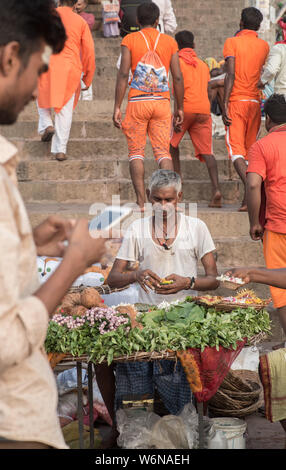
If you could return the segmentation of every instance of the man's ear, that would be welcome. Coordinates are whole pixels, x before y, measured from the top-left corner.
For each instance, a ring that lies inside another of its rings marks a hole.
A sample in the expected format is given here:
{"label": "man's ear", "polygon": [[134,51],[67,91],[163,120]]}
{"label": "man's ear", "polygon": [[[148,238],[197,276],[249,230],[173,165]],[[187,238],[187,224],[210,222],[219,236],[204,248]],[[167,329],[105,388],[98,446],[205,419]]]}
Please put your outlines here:
{"label": "man's ear", "polygon": [[149,202],[151,202],[150,199],[150,190],[148,189],[146,189],[146,195]]}
{"label": "man's ear", "polygon": [[12,71],[16,69],[14,68],[19,68],[19,52],[20,46],[18,42],[17,41],[13,41],[2,47],[0,57],[0,69],[2,74],[6,77],[10,75]]}
{"label": "man's ear", "polygon": [[177,198],[179,203],[180,201],[181,203],[182,199],[183,194],[181,190],[178,194]]}

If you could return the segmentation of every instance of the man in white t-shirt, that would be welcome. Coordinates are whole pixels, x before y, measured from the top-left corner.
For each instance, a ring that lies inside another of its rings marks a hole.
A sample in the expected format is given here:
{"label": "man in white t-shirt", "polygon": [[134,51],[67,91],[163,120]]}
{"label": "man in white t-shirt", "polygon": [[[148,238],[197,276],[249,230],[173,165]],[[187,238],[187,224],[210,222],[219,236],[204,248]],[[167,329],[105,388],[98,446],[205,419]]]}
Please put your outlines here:
{"label": "man in white t-shirt", "polygon": [[[141,303],[158,304],[164,301],[183,300],[186,296],[196,294],[195,291],[212,290],[218,288],[216,262],[213,254],[215,247],[208,229],[204,222],[196,218],[186,216],[181,212],[177,211],[177,206],[182,197],[181,180],[178,174],[170,170],[158,170],[152,175],[147,195],[153,209],[153,215],[133,222],[126,233],[123,242],[108,278],[107,282],[110,286],[119,288],[137,282],[139,291],[137,301]],[[116,387],[115,396],[116,408],[120,407],[124,395],[133,394],[152,394],[156,388],[169,413],[178,414],[191,399],[190,388],[180,363],[174,368],[172,361],[156,361],[156,363],[117,364],[116,369]],[[130,272],[126,271],[129,262],[139,262],[139,267],[137,271]],[[204,276],[197,276],[197,263],[200,259],[205,272]],[[169,285],[159,285],[162,278],[174,281]],[[110,386],[108,394],[113,393]]]}
{"label": "man in white t-shirt", "polygon": [[[110,287],[123,287],[134,283],[138,284],[138,303],[158,304],[164,300],[182,300],[188,295],[195,295],[199,291],[216,289],[218,284],[216,280],[217,270],[214,256],[215,246],[209,231],[204,222],[199,219],[187,216],[176,210],[182,197],[181,180],[178,174],[170,170],[158,170],[152,175],[147,195],[153,207],[153,212],[152,216],[137,220],[131,224],[126,233],[107,281]],[[197,261],[201,261],[205,272],[205,276],[197,277]],[[138,270],[130,272],[125,272],[130,262],[139,262]],[[169,285],[159,285],[162,278],[174,281]]]}

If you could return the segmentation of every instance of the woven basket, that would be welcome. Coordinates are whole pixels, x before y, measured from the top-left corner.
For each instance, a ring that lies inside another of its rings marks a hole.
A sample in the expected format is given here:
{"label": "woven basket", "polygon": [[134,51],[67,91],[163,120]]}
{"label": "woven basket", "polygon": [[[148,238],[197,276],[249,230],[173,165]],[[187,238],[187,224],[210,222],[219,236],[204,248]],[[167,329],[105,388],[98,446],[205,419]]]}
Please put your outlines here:
{"label": "woven basket", "polygon": [[236,290],[242,287],[245,284],[239,284],[234,282],[228,281],[220,281],[220,287],[232,290]]}
{"label": "woven basket", "polygon": [[218,409],[239,410],[243,408],[249,407],[257,401],[257,396],[255,401],[245,399],[247,400],[242,400],[240,395],[238,399],[232,398],[228,392],[220,388],[212,398],[210,402],[210,404],[213,408]]}
{"label": "woven basket", "polygon": [[212,308],[216,310],[228,312],[230,312],[236,309],[237,308],[253,308],[258,311],[259,311],[267,307],[269,303],[268,301],[265,301],[261,304],[256,304],[234,303],[223,303],[211,304],[211,305],[205,302],[201,301],[196,301],[196,303],[205,307]]}
{"label": "woven basket", "polygon": [[222,416],[243,417],[251,414],[257,410],[263,403],[263,389],[257,372],[245,370],[231,370],[225,378],[219,389],[209,402],[209,409],[214,416]]}
{"label": "woven basket", "polygon": [[[104,295],[113,293],[114,292],[118,292],[123,291],[129,288],[131,286],[129,285],[122,288],[111,288],[109,285],[105,284],[104,284],[100,286],[93,287],[91,287],[99,292],[99,293]],[[89,287],[85,286],[81,285],[82,286],[71,287],[69,290],[70,293],[74,293],[81,292]]]}
{"label": "woven basket", "polygon": [[208,408],[212,415],[216,417],[233,417],[242,418],[250,415],[257,411],[263,404],[263,400],[260,400],[256,402],[256,403],[244,408],[234,410],[223,408],[225,409],[218,409],[213,407],[209,404]]}
{"label": "woven basket", "polygon": [[[176,351],[167,351],[157,352],[137,352],[131,355],[121,356],[115,357],[112,362],[134,362],[147,361],[145,362],[160,360],[177,360]],[[77,357],[70,355],[66,355],[63,361],[72,361],[70,360],[76,361],[89,362],[89,355],[84,355]],[[108,361],[104,361],[101,363],[105,363]]]}

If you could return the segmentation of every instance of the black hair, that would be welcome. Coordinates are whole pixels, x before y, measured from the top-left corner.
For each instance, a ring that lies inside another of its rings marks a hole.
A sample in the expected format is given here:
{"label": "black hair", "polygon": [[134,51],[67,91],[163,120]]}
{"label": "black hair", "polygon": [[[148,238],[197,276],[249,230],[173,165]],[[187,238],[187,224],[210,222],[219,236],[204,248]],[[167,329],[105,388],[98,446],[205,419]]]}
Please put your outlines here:
{"label": "black hair", "polygon": [[264,105],[264,110],[266,115],[270,117],[271,121],[275,123],[276,124],[286,124],[286,103],[285,96],[281,94],[272,94],[266,101]]}
{"label": "black hair", "polygon": [[183,30],[184,31],[179,31],[175,36],[175,40],[177,41],[179,48],[179,49],[188,48],[194,48],[194,36],[192,32],[191,31]]}
{"label": "black hair", "polygon": [[0,47],[4,46],[13,41],[17,41],[20,46],[19,51],[19,55],[24,66],[27,65],[30,55],[40,49],[40,40],[43,39],[46,43],[52,47],[54,53],[59,53],[63,48],[67,38],[64,26],[55,8],[53,0],[0,0]]}
{"label": "black hair", "polygon": [[138,21],[141,26],[147,26],[154,25],[155,21],[159,19],[160,13],[159,7],[154,3],[152,2],[150,3],[145,3],[140,5],[137,9],[137,17]]}
{"label": "black hair", "polygon": [[254,31],[258,31],[263,20],[263,15],[260,10],[254,7],[243,8],[241,15],[241,20],[245,29],[254,30]]}

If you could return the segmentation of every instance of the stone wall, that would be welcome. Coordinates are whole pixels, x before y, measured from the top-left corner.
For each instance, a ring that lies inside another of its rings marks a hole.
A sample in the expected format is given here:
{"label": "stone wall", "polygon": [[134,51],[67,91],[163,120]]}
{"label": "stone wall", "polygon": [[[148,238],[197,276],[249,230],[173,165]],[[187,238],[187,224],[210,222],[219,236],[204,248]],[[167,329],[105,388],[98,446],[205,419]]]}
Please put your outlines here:
{"label": "stone wall", "polygon": [[[242,9],[247,6],[252,6],[267,7],[267,19],[270,19],[270,6],[276,7],[276,0],[171,0],[178,20],[178,30],[187,29],[192,31],[195,35],[196,49],[198,54],[201,58],[214,57],[217,59],[223,59],[222,54],[224,42],[227,37],[233,36],[239,28],[240,17]],[[260,34],[260,36],[273,44],[275,36],[275,26],[269,22],[270,26],[268,30]]]}

